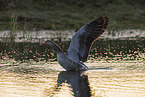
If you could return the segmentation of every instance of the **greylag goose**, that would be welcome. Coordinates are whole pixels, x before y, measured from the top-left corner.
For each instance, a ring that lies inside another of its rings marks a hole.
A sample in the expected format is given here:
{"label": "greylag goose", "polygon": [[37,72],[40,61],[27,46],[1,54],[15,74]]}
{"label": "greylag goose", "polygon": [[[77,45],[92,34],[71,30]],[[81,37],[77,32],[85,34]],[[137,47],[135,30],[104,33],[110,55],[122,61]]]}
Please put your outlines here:
{"label": "greylag goose", "polygon": [[45,42],[41,43],[41,45],[46,45],[52,47],[57,53],[57,58],[58,62],[64,69],[68,70],[79,71],[83,71],[88,70],[88,67],[82,62],[86,62],[91,46],[96,39],[102,34],[107,27],[109,22],[109,17],[107,16],[105,17],[101,17],[92,21],[89,23],[85,25],[73,35],[72,40],[68,49],[68,51],[69,52],[65,53],[64,52],[57,44],[50,40],[46,40]]}

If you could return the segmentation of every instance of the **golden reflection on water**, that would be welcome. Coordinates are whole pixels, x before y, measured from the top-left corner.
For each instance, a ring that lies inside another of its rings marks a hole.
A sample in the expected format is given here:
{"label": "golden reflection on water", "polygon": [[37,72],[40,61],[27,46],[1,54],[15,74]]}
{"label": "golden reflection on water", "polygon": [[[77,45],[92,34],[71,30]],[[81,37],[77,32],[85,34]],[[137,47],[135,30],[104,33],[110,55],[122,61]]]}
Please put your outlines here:
{"label": "golden reflection on water", "polygon": [[[78,97],[77,95],[91,95],[91,97],[125,97],[123,96],[130,97],[145,97],[145,75],[144,70],[134,69],[134,70],[126,68],[127,69],[122,69],[123,66],[125,68],[123,64],[121,68],[121,64],[116,66],[115,64],[107,63],[103,63],[99,65],[98,63],[95,63],[98,68],[92,69],[83,73],[71,73],[66,71],[62,71],[61,67],[57,64],[34,65],[30,66],[28,65],[22,66],[16,66],[6,67],[2,69],[1,68],[0,79],[0,97],[72,97],[75,95]],[[87,63],[88,68],[92,68],[95,66],[94,63]],[[110,67],[108,68],[100,68],[101,66],[104,67]],[[55,68],[57,70],[51,70]],[[19,72],[15,72],[18,71],[19,69]],[[127,67],[130,65],[126,66]]]}

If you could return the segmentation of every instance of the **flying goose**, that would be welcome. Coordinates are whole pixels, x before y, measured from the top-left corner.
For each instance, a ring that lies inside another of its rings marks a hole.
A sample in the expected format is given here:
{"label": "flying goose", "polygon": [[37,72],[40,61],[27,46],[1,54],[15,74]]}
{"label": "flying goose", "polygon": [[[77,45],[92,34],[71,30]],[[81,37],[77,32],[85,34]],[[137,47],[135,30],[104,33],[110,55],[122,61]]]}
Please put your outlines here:
{"label": "flying goose", "polygon": [[80,29],[73,35],[72,40],[68,49],[68,51],[69,52],[65,53],[64,52],[57,44],[50,40],[46,40],[45,42],[41,43],[41,45],[46,45],[52,47],[57,53],[57,58],[58,62],[64,69],[68,70],[79,71],[83,71],[88,70],[88,67],[82,62],[86,62],[91,46],[96,39],[99,38],[104,31],[107,27],[109,22],[109,16],[103,17],[102,16],[97,19],[96,19],[85,25]]}

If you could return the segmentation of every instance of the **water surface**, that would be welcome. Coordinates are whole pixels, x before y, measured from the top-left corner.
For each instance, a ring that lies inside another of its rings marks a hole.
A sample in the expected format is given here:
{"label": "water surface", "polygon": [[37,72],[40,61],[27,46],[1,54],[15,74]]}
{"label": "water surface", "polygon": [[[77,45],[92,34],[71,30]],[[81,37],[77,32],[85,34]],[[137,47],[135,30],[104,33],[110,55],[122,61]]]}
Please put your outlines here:
{"label": "water surface", "polygon": [[[115,60],[113,59],[120,60],[137,60],[143,57],[144,57],[145,49],[145,39],[143,38],[134,40],[116,40],[104,39],[98,40],[93,44],[91,49],[90,52],[89,59],[94,60],[99,60],[103,58],[107,60]],[[17,61],[21,61],[22,62],[28,60],[40,61],[44,60],[49,61],[56,61],[56,53],[50,48],[46,46],[40,46],[40,43],[22,42],[12,43],[8,42],[2,43],[4,42],[0,43],[0,55],[1,53],[0,59],[5,59],[5,57],[12,58],[13,58]],[[56,42],[66,53],[69,46],[70,42],[71,41],[62,41],[61,43],[56,41]]]}
{"label": "water surface", "polygon": [[[96,41],[92,46],[88,60],[85,64],[89,67],[89,71],[81,72],[65,71],[57,62],[56,53],[48,47],[42,46],[41,47],[39,43],[23,42],[12,43],[8,42],[7,43],[1,42],[0,45],[0,87],[0,97],[65,97],[108,97],[145,97],[145,73],[144,75],[145,68],[145,40],[142,38],[134,40],[117,40],[101,39]],[[56,41],[66,52],[70,42],[71,41],[63,41],[60,43]]]}
{"label": "water surface", "polygon": [[[103,66],[107,65],[108,66],[112,68],[113,69],[101,69],[99,68],[95,70],[90,70],[85,72],[81,72],[65,71],[61,67],[54,63],[55,64],[51,64],[35,65],[23,65],[4,68],[1,70],[0,79],[0,96],[3,97],[33,97],[87,97],[125,97],[123,96],[132,97],[144,97],[145,95],[145,76],[144,71],[140,71],[136,69],[134,70],[124,69],[126,70],[120,70],[114,69],[113,64],[96,64]],[[94,64],[87,63],[88,67],[94,66]],[[50,69],[55,68],[54,71]]]}

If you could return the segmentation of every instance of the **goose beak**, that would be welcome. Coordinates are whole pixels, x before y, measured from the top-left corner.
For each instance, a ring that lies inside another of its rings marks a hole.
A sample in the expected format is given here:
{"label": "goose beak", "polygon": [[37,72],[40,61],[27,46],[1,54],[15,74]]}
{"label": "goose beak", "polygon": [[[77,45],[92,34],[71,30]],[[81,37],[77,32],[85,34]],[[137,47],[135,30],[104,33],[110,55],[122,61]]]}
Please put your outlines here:
{"label": "goose beak", "polygon": [[40,45],[45,45],[45,42],[41,42],[43,43],[40,43]]}

